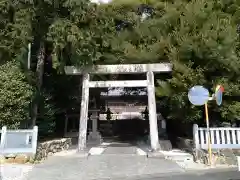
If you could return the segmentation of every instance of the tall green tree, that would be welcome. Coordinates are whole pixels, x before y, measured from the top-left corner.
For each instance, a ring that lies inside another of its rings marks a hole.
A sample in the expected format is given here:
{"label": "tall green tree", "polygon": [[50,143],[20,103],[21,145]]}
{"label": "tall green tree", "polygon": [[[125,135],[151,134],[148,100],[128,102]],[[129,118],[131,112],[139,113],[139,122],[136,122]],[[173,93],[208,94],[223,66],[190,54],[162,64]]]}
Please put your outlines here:
{"label": "tall green tree", "polygon": [[[214,89],[217,84],[222,84],[226,90],[225,95],[230,96],[236,96],[239,92],[239,73],[240,63],[238,54],[236,50],[237,46],[237,36],[236,25],[231,15],[220,10],[213,11],[215,7],[215,2],[201,0],[188,2],[179,12],[179,21],[178,26],[175,26],[174,31],[171,35],[171,44],[168,56],[174,66],[173,78],[169,81],[173,90],[174,90],[170,101],[171,112],[172,116],[185,118],[185,120],[192,121],[202,118],[203,113],[197,108],[189,104],[187,97],[187,93],[190,87],[198,84],[203,85],[210,90],[211,93],[214,93]],[[217,107],[215,103],[211,103],[211,111],[220,112],[220,118],[227,120],[234,120],[239,117],[237,108],[240,104],[232,99],[224,99],[222,107]]]}
{"label": "tall green tree", "polygon": [[[14,59],[26,52],[27,43],[32,42],[32,70],[35,75],[35,96],[33,106],[32,124],[34,125],[39,115],[40,100],[44,95],[44,91],[51,95],[51,101],[56,107],[60,104],[63,109],[64,102],[56,101],[57,97],[53,95],[56,89],[64,86],[63,82],[71,84],[68,78],[58,76],[58,72],[63,72],[64,65],[89,66],[96,64],[137,63],[152,63],[171,62],[174,68],[170,78],[163,82],[159,80],[157,92],[159,96],[168,96],[163,100],[168,107],[168,117],[175,120],[179,119],[183,121],[195,121],[203,119],[203,109],[192,106],[187,99],[187,93],[189,88],[197,84],[203,85],[213,93],[216,84],[222,84],[226,90],[222,107],[218,107],[212,102],[209,108],[223,120],[232,120],[239,117],[239,102],[234,97],[239,96],[239,70],[240,66],[239,55],[239,36],[237,32],[237,25],[239,21],[239,2],[234,0],[230,1],[216,0],[183,0],[179,1],[167,0],[151,0],[147,1],[135,0],[128,1],[117,0],[105,5],[97,5],[85,0],[63,0],[53,1],[49,0],[27,1],[16,0],[12,1],[0,0],[1,14],[0,31],[1,43],[0,48],[1,62]],[[144,13],[150,15],[143,18]],[[142,9],[144,3],[145,10]]]}
{"label": "tall green tree", "polygon": [[[138,7],[143,3],[140,1],[119,1],[103,6],[98,7],[110,18],[114,20],[118,19],[124,20],[127,25],[119,31],[116,31],[114,36],[111,37],[110,46],[111,53],[115,55],[112,62],[125,63],[150,63],[171,62],[174,66],[172,77],[165,84],[165,88],[158,87],[159,96],[167,87],[167,94],[166,104],[168,104],[169,114],[169,118],[174,119],[179,119],[183,121],[195,121],[203,119],[203,109],[192,106],[188,101],[187,94],[190,87],[199,84],[208,88],[212,94],[217,84],[222,84],[226,89],[223,106],[218,107],[212,102],[210,109],[215,113],[220,115],[219,119],[226,120],[234,120],[239,117],[239,102],[230,97],[239,96],[239,72],[240,64],[238,52],[238,40],[236,18],[232,15],[237,13],[238,6],[237,2],[232,1],[230,6],[235,7],[235,11],[226,10],[228,5],[220,0],[216,0],[208,1],[204,0],[180,1],[156,1],[152,0],[147,3],[150,8],[153,8],[154,13],[148,18],[143,21],[141,19],[142,15],[137,14]],[[118,61],[113,60],[118,59]]]}

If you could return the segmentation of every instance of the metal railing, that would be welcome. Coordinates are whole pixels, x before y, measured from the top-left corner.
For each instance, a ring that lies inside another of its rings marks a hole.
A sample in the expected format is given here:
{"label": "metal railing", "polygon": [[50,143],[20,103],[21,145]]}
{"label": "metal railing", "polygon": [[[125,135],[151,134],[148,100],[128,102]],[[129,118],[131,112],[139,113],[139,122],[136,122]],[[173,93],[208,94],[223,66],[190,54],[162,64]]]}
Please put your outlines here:
{"label": "metal railing", "polygon": [[[220,127],[214,128],[216,127],[209,129],[211,148],[214,149],[239,149],[240,147],[240,128],[226,127]],[[193,133],[195,148],[198,149],[208,149],[208,136],[207,128],[199,127],[197,126],[199,125],[194,124],[193,129]]]}

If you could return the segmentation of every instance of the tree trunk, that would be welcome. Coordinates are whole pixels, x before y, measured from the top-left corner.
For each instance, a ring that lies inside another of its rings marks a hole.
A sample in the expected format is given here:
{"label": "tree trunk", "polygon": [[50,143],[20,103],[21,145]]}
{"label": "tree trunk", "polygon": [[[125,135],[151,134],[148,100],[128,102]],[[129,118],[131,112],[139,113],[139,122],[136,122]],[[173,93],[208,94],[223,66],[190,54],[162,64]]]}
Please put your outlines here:
{"label": "tree trunk", "polygon": [[37,117],[38,113],[39,99],[41,94],[41,90],[43,81],[44,67],[45,51],[45,47],[43,41],[40,45],[40,46],[37,58],[36,76],[36,88],[35,101],[33,103],[33,107],[32,122],[32,126],[35,126],[36,124]]}

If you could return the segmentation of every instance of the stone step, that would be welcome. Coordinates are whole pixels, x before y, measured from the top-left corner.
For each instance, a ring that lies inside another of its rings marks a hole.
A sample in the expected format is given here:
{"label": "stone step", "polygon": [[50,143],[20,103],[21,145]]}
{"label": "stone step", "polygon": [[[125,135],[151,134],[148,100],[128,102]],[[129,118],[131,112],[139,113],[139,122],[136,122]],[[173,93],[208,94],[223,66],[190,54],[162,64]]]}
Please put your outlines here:
{"label": "stone step", "polygon": [[165,159],[165,157],[163,153],[159,152],[155,151],[157,152],[147,152],[147,157],[150,158],[156,158]]}
{"label": "stone step", "polygon": [[168,156],[164,158],[175,161],[189,161],[194,162],[194,160],[192,156],[187,156],[189,155],[185,156],[180,155],[178,156]]}
{"label": "stone step", "polygon": [[171,151],[172,149],[172,145],[170,140],[166,139],[160,139],[159,142],[161,149],[161,150],[166,151]]}
{"label": "stone step", "polygon": [[92,146],[92,147],[89,152],[89,155],[132,155],[143,156],[147,156],[147,153],[149,150],[145,148],[133,145],[128,143],[118,142],[104,142],[97,146]]}
{"label": "stone step", "polygon": [[136,147],[132,146],[134,147],[107,147],[103,153],[104,154],[136,154]]}
{"label": "stone step", "polygon": [[161,152],[165,157],[167,159],[175,161],[185,161],[194,162],[194,159],[192,154],[184,152],[180,150],[174,150],[170,151],[161,151]]}

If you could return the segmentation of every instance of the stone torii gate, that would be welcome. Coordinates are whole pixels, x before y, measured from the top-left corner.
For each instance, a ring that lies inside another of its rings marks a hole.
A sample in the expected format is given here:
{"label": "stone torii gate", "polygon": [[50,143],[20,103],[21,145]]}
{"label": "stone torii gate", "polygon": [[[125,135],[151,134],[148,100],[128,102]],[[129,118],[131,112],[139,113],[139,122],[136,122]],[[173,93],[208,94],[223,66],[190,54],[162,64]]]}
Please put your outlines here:
{"label": "stone torii gate", "polygon": [[[157,118],[156,107],[155,92],[154,77],[154,73],[168,72],[172,72],[172,65],[169,63],[159,63],[157,64],[133,64],[111,65],[98,65],[88,68],[87,67],[79,68],[72,66],[65,66],[65,73],[68,75],[82,75],[82,97],[80,115],[79,129],[78,146],[78,151],[82,151],[86,149],[87,131],[88,114],[89,94],[89,88],[94,88],[125,87],[147,87],[148,99],[149,118],[150,128],[150,135],[151,147],[154,151],[160,148],[158,134]],[[141,80],[111,81],[90,81],[90,74],[139,74],[141,73],[146,73],[146,80]]]}

